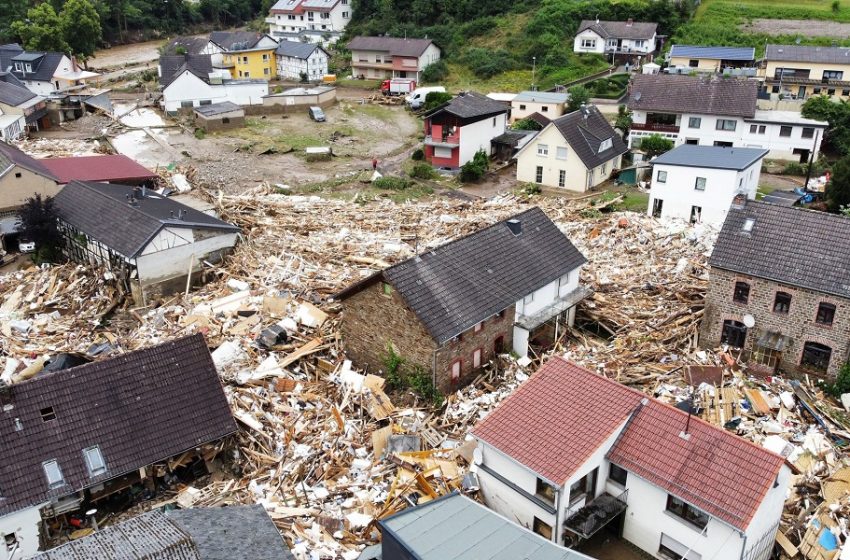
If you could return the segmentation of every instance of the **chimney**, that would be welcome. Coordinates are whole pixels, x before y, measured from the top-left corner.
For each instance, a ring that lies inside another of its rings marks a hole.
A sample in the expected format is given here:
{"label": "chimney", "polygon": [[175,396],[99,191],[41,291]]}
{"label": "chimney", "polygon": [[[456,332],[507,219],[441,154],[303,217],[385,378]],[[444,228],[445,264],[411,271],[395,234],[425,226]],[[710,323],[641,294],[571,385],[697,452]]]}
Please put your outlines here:
{"label": "chimney", "polygon": [[628,18],[626,25],[628,27],[632,27],[633,23],[633,18]]}
{"label": "chimney", "polygon": [[520,221],[516,219],[510,219],[506,221],[507,226],[514,236],[520,235],[522,231],[522,226]]}

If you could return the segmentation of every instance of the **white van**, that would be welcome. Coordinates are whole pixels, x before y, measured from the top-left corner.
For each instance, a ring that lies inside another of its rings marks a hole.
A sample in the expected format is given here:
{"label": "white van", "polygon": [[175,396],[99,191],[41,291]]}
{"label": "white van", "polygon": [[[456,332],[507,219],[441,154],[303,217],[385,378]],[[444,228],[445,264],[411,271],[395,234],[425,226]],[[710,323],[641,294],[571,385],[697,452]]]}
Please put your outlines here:
{"label": "white van", "polygon": [[405,97],[405,101],[411,109],[419,109],[425,102],[426,97],[428,93],[435,92],[445,93],[446,91],[445,87],[441,86],[435,86],[431,87],[423,87],[415,89],[412,93]]}

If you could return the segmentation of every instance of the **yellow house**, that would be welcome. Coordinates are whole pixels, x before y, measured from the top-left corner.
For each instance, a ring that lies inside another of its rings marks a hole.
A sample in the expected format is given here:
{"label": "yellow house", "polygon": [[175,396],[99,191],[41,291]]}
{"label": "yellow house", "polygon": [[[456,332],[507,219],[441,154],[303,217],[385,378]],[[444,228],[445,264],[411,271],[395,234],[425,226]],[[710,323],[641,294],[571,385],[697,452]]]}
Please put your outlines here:
{"label": "yellow house", "polygon": [[268,35],[254,32],[213,32],[210,37],[210,41],[221,49],[222,60],[221,65],[229,71],[233,79],[248,78],[253,79],[257,78],[269,80],[277,76],[277,66],[275,54],[278,43]]}
{"label": "yellow house", "polygon": [[836,99],[845,99],[850,97],[850,47],[826,47],[791,45],[767,45],[762,76],[764,81],[766,91],[773,94],[802,99],[815,95],[827,95]]}

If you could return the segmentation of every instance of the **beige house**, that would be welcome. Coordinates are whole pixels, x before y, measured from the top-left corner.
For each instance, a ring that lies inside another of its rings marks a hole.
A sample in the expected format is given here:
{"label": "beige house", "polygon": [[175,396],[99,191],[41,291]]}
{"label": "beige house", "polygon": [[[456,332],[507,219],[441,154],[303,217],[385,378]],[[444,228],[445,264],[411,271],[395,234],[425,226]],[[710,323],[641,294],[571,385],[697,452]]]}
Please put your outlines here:
{"label": "beige house", "polygon": [[440,60],[441,50],[429,39],[412,39],[389,37],[374,37],[356,36],[347,45],[351,53],[351,70],[353,75],[369,79],[407,78],[419,81],[421,71],[431,64]]}
{"label": "beige house", "polygon": [[850,97],[850,47],[826,47],[791,45],[767,45],[765,53],[764,64],[761,75],[764,81],[764,90],[772,95],[804,99],[814,95],[827,95],[836,99],[845,99]]}
{"label": "beige house", "polygon": [[516,96],[511,102],[511,111],[510,122],[512,123],[529,117],[535,113],[543,115],[551,120],[556,118],[564,114],[566,109],[566,104],[569,98],[569,94],[565,93],[542,92],[538,91],[523,91]]}
{"label": "beige house", "polygon": [[54,175],[40,162],[11,145],[0,141],[0,217],[14,216],[18,209],[22,206],[26,199],[38,194],[44,197],[57,195],[60,188]]}
{"label": "beige house", "polygon": [[751,47],[726,47],[679,45],[677,44],[672,46],[668,55],[668,67],[690,71],[711,72],[720,72],[725,69],[746,67],[754,65],[755,55],[755,49]]}
{"label": "beige house", "polygon": [[579,110],[554,120],[517,153],[517,181],[533,183],[580,192],[589,190],[606,180],[613,170],[621,166],[621,156],[629,150],[620,136],[605,119],[595,106],[584,106]]}

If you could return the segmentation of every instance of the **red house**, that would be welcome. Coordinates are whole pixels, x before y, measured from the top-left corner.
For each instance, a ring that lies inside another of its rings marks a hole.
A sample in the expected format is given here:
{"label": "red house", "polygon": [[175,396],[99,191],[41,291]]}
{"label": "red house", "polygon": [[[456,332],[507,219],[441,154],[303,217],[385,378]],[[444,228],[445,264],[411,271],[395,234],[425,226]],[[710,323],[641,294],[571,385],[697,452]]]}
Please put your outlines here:
{"label": "red house", "polygon": [[472,160],[477,150],[484,150],[489,156],[492,152],[492,140],[506,131],[508,105],[474,92],[467,92],[460,94],[449,102],[426,114],[425,123],[425,159],[436,167],[451,169],[456,169]]}

